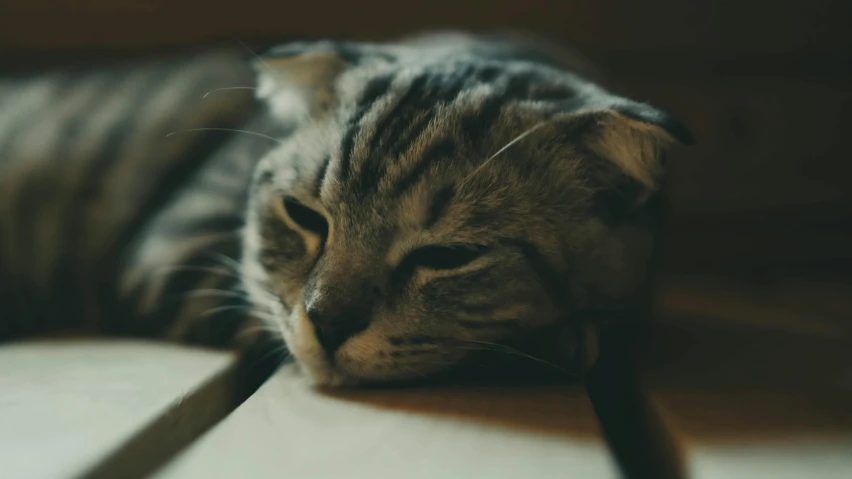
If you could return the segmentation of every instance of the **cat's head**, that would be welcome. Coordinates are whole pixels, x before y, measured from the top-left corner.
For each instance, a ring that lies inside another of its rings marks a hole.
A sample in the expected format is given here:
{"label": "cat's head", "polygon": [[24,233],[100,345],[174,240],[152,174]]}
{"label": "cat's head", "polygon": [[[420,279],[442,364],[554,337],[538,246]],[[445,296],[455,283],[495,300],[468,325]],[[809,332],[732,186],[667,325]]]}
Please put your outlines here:
{"label": "cat's head", "polygon": [[688,132],[673,119],[654,108],[614,96],[566,71],[501,54],[501,48],[460,37],[452,41],[431,40],[385,45],[320,42],[289,45],[278,49],[258,64],[258,95],[266,104],[273,120],[294,128],[258,165],[248,207],[243,263],[248,290],[257,306],[267,311],[295,357],[318,383],[334,385],[412,378],[443,370],[479,350],[570,324],[586,309],[616,306],[634,294],[643,280],[651,243],[650,232],[633,221],[662,178],[661,152],[671,143],[688,141]]}

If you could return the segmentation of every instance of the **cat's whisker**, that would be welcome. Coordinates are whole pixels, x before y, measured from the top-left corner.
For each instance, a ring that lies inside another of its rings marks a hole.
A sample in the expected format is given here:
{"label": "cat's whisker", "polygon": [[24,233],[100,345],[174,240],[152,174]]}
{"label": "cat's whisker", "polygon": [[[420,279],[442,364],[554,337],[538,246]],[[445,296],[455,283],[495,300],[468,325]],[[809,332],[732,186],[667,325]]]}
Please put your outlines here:
{"label": "cat's whisker", "polygon": [[274,329],[280,333],[278,326],[280,319],[280,317],[273,312],[269,311],[265,311],[255,309],[246,312],[256,319],[273,323],[277,326]]}
{"label": "cat's whisker", "polygon": [[469,343],[482,346],[477,348],[461,348],[459,349],[480,350],[484,350],[496,352],[500,352],[525,358],[554,368],[569,374],[573,376],[573,373],[565,368],[549,361],[543,359],[514,348],[496,343],[482,341],[468,340],[459,340],[463,343]]}
{"label": "cat's whisker", "polygon": [[177,265],[175,266],[166,266],[157,270],[154,274],[155,277],[163,275],[170,275],[174,273],[187,272],[193,272],[218,274],[239,279],[238,276],[234,274],[234,272],[230,270],[211,267],[188,265]]}
{"label": "cat's whisker", "polygon": [[473,351],[485,351],[497,353],[502,353],[523,358],[528,359],[540,364],[556,369],[567,376],[576,379],[580,379],[580,376],[573,372],[563,367],[553,363],[531,355],[507,350],[483,347],[463,347],[458,349]]}
{"label": "cat's whisker", "polygon": [[247,130],[216,127],[203,127],[201,128],[195,128],[180,130],[168,133],[165,138],[168,138],[180,133],[197,132],[223,131],[246,134],[270,140],[280,145],[285,143],[279,139],[257,132]]}
{"label": "cat's whisker", "polygon": [[272,333],[280,338],[280,331],[276,328],[267,325],[261,324],[253,326],[255,327],[245,328],[238,333],[237,334],[236,338],[242,338],[248,335],[260,332]]}
{"label": "cat's whisker", "polygon": [[472,172],[462,180],[462,181],[457,189],[462,190],[469,180],[478,173],[486,166],[506,150],[546,124],[546,122],[540,122],[520,134],[513,139],[488,158]]}
{"label": "cat's whisker", "polygon": [[239,262],[232,258],[224,254],[220,253],[216,251],[207,251],[206,255],[219,262],[224,266],[229,268],[237,274],[241,274],[242,268]]}
{"label": "cat's whisker", "polygon": [[252,285],[256,287],[256,292],[266,295],[268,300],[277,301],[281,301],[278,295],[268,289],[265,285],[265,281],[255,278],[248,277],[243,279],[246,284],[250,282]]}
{"label": "cat's whisker", "polygon": [[265,312],[269,314],[276,314],[274,310],[270,305],[260,304],[256,304],[255,302],[251,301],[250,303],[251,307],[256,308],[263,308],[258,310],[260,310]]}
{"label": "cat's whisker", "polygon": [[241,304],[239,305],[225,305],[212,308],[199,315],[202,318],[211,316],[226,311],[235,311],[244,313],[256,317],[256,319],[273,321],[277,319],[275,316],[270,313],[265,312],[254,309],[254,306]]}
{"label": "cat's whisker", "polygon": [[248,297],[246,293],[234,290],[226,290],[211,288],[204,289],[198,289],[183,294],[184,297],[219,297],[226,298],[247,299]]}
{"label": "cat's whisker", "polygon": [[[255,310],[247,312],[256,319],[270,321],[278,324],[279,317],[273,313],[269,312]],[[277,327],[272,329],[280,333],[280,329],[277,328]]]}
{"label": "cat's whisker", "polygon": [[[222,267],[215,267],[191,265],[183,265],[165,266],[159,269],[152,275],[155,277],[172,275],[170,274],[185,272],[190,273],[194,272],[215,274],[231,278],[243,282],[247,280],[260,281],[259,278],[255,278],[247,277],[242,271],[236,270],[234,265],[239,265],[235,261],[220,253],[209,251],[205,254],[220,263]],[[231,291],[242,293],[243,297],[248,298],[249,296],[239,284]],[[232,263],[225,261],[229,259]],[[191,291],[188,295],[192,295]]]}
{"label": "cat's whisker", "polygon": [[257,87],[241,86],[236,86],[234,87],[226,87],[214,89],[209,91],[202,96],[202,99],[206,99],[210,95],[215,92],[235,90],[257,90]]}
{"label": "cat's whisker", "polygon": [[[278,294],[269,289],[265,280],[261,280],[256,278],[247,278],[247,280],[253,281],[259,292],[266,295],[268,300],[278,303],[283,303],[283,298]],[[284,304],[289,309],[290,309],[290,305]]]}
{"label": "cat's whisker", "polygon": [[220,231],[215,234],[216,239],[210,240],[206,246],[207,248],[227,242],[233,242],[235,237],[239,236],[241,232],[243,227],[239,226],[234,228],[226,229]]}
{"label": "cat's whisker", "polygon": [[269,74],[274,77],[275,75],[275,71],[269,64],[269,63],[243,42],[239,41],[238,43],[252,55],[258,60],[262,67],[262,68],[266,69]]}

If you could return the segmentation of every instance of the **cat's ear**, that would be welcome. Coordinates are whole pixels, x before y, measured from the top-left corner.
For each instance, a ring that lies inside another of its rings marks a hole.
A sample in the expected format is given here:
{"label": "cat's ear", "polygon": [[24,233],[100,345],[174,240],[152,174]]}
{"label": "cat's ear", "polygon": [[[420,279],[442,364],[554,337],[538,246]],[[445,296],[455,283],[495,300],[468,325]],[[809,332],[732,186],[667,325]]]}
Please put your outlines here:
{"label": "cat's ear", "polygon": [[685,125],[670,115],[649,105],[619,98],[609,100],[593,108],[585,107],[565,113],[562,118],[571,129],[576,129],[580,134],[586,148],[615,166],[622,173],[639,184],[642,190],[639,201],[647,197],[659,188],[665,168],[663,163],[666,151],[676,144],[687,145],[694,143],[693,135]]}
{"label": "cat's ear", "polygon": [[331,42],[304,42],[284,45],[272,49],[266,54],[256,60],[254,66],[257,73],[257,97],[267,103],[273,116],[284,121],[301,121],[311,116],[320,115],[329,108],[334,98],[334,84],[337,78],[350,67],[350,63],[341,52],[337,45]]}

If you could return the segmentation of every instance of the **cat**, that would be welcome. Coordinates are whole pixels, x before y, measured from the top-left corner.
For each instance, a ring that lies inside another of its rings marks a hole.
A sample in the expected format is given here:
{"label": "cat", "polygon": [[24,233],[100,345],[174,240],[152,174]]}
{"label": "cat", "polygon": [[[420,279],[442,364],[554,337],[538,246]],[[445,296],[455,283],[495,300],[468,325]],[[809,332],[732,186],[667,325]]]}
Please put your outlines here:
{"label": "cat", "polygon": [[[244,62],[230,53],[103,76],[132,86],[105,91],[90,77],[75,86],[90,89],[88,102],[77,94],[38,115],[38,89],[59,90],[56,78],[3,87],[0,94],[29,105],[25,116],[4,106],[0,158],[4,200],[0,208],[0,293],[6,313],[0,323],[0,337],[11,337],[61,326],[85,326],[109,333],[147,336],[268,353],[288,351],[316,385],[341,387],[398,381],[441,373],[483,350],[549,358],[587,370],[596,359],[596,327],[622,319],[642,291],[653,246],[654,217],[668,147],[693,141],[686,126],[659,109],[611,93],[567,65],[557,45],[524,37],[441,32],[381,43],[326,41],[291,42]],[[20,136],[46,116],[61,144],[33,160],[15,153]],[[102,110],[91,107],[93,101],[113,102],[120,111],[101,115],[100,125],[123,124],[95,155],[79,145],[87,140],[77,122],[91,122]],[[69,134],[80,151],[71,161],[65,157]],[[519,350],[519,343],[535,345],[536,350]],[[201,101],[200,89],[214,90]],[[75,110],[74,101],[91,111]]]}

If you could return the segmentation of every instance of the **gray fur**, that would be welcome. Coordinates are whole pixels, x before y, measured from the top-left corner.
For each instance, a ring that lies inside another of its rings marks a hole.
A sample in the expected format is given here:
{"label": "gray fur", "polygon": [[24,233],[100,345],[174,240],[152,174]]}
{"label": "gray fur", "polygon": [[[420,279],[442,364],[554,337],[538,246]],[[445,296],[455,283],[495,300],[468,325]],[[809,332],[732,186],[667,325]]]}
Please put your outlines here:
{"label": "gray fur", "polygon": [[[666,127],[672,120],[656,110],[615,96],[566,70],[531,59],[522,50],[464,35],[449,34],[384,45],[316,43],[281,48],[257,67],[262,81],[261,98],[270,103],[281,121],[296,123],[295,132],[261,161],[257,170],[272,179],[259,186],[249,203],[242,264],[247,277],[263,277],[265,287],[247,286],[255,301],[274,311],[290,350],[319,383],[344,384],[405,378],[444,369],[486,343],[497,343],[556,325],[571,326],[572,317],[588,309],[626,305],[641,285],[651,245],[650,232],[626,223],[612,224],[600,216],[599,194],[629,186],[624,208],[639,206],[657,188],[662,172],[659,155],[679,132]],[[409,268],[405,261],[421,247],[470,243],[484,248],[484,254],[457,269]],[[330,227],[327,239],[300,228],[280,205],[283,197],[291,197],[324,217]],[[349,338],[329,350],[318,343],[316,331],[324,329],[306,310],[312,308],[335,317],[337,328],[353,328]],[[437,219],[429,219],[431,206],[440,192],[453,192]],[[261,264],[258,260],[272,252],[288,260]],[[319,72],[316,91],[305,87],[311,72]],[[311,64],[308,74],[294,74],[294,70]],[[321,62],[335,62],[335,68],[318,68]],[[294,75],[302,80],[297,86],[287,84]]]}
{"label": "gray fur", "polygon": [[[653,236],[645,218],[665,172],[659,156],[670,143],[690,140],[687,130],[661,111],[614,95],[575,73],[558,47],[521,37],[486,38],[446,32],[384,44],[309,42],[280,46],[256,64],[258,108],[241,91],[220,91],[202,100],[206,91],[251,85],[249,64],[232,53],[85,73],[61,73],[0,83],[0,340],[54,329],[83,328],[259,351],[262,357],[287,347],[317,383],[338,386],[410,378],[441,371],[486,348],[550,360],[587,367],[594,358],[595,327],[582,328],[591,312],[631,309],[644,276]],[[243,129],[209,144],[206,130],[166,137],[166,133],[206,127]],[[532,338],[538,348],[520,352],[505,345]]]}

